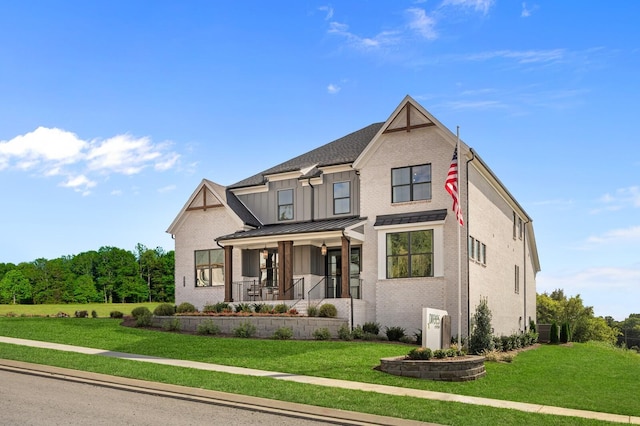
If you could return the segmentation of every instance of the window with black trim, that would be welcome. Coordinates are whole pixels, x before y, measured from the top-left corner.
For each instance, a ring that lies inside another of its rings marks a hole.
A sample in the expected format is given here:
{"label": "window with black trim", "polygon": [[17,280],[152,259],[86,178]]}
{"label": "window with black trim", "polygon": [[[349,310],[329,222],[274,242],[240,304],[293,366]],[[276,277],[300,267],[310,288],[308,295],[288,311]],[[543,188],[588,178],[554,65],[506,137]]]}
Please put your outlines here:
{"label": "window with black trim", "polygon": [[422,230],[420,231],[415,231],[392,233],[387,233],[386,238],[387,278],[431,277],[433,277],[433,230]]}
{"label": "window with black trim", "polygon": [[293,189],[279,190],[277,194],[278,204],[278,221],[288,220],[292,220],[294,217],[293,190]]}
{"label": "window with black trim", "polygon": [[333,184],[333,200],[334,204],[333,209],[333,213],[336,215],[342,214],[346,214],[350,213],[350,182],[337,182]]}
{"label": "window with black trim", "polygon": [[212,249],[208,250],[195,250],[195,287],[205,287],[217,285],[224,285],[224,249]]}
{"label": "window with black trim", "polygon": [[395,168],[391,170],[392,199],[392,203],[395,203],[431,199],[431,164],[418,165],[400,168]]}
{"label": "window with black trim", "polygon": [[469,242],[468,240],[469,245],[468,249],[469,257],[472,260],[483,265],[486,265],[486,245],[479,240],[473,237],[474,236],[469,236]]}

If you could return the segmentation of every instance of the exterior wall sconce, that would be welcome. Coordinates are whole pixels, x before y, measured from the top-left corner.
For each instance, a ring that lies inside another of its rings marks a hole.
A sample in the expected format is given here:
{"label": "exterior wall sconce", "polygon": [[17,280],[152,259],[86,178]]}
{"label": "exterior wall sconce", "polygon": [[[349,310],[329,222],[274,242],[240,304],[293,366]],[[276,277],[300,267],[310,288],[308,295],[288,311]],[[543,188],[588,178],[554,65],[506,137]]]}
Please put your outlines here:
{"label": "exterior wall sconce", "polygon": [[262,252],[262,256],[265,261],[268,257],[268,251],[266,247],[266,245]]}
{"label": "exterior wall sconce", "polygon": [[321,247],[321,252],[322,256],[326,256],[327,252],[327,247],[325,243],[323,242],[322,246]]}

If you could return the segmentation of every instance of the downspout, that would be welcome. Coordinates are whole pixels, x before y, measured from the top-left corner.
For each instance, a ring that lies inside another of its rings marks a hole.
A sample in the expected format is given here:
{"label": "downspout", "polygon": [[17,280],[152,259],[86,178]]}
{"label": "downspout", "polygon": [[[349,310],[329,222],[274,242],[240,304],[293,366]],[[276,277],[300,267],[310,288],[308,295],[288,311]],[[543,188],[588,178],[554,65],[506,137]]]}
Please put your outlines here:
{"label": "downspout", "polygon": [[467,315],[467,337],[469,336],[471,323],[470,325],[471,317],[470,312],[471,308],[470,299],[470,272],[468,256],[468,244],[470,235],[469,234],[469,224],[470,220],[469,213],[469,163],[475,159],[475,152],[471,147],[470,150],[472,157],[466,161],[465,173],[466,185],[466,218],[467,224],[466,228],[467,232],[465,245],[467,248]]}
{"label": "downspout", "polygon": [[524,295],[523,299],[524,305],[524,314],[523,318],[524,324],[524,332],[526,332],[528,327],[527,310],[527,282],[526,267],[527,263],[526,236],[527,238],[526,225],[531,222],[528,220],[524,223],[523,236],[523,285]]}
{"label": "downspout", "polygon": [[314,198],[314,187],[311,183],[311,177],[309,177],[308,180],[308,185],[310,186],[311,190],[311,210],[310,217],[312,223],[314,220],[314,203],[315,205]]}

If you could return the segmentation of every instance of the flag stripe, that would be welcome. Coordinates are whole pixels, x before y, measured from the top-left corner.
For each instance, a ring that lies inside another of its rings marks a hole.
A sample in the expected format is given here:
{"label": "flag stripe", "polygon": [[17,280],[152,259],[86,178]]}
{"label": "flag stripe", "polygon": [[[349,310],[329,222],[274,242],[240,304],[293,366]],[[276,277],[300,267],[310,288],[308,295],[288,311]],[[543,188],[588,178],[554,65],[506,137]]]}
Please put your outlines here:
{"label": "flag stripe", "polygon": [[464,224],[461,207],[459,202],[458,185],[458,167],[457,146],[454,152],[453,157],[451,163],[445,183],[445,188],[448,193],[452,196],[453,201],[453,205],[452,209],[456,215],[456,217],[460,225],[463,226]]}

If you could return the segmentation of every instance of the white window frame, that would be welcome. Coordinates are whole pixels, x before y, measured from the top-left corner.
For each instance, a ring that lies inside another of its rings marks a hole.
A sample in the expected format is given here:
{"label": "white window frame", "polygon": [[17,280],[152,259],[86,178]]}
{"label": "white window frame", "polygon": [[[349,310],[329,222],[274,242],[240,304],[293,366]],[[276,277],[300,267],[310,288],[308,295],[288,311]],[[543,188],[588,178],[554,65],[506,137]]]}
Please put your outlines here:
{"label": "white window frame", "polygon": [[[429,279],[444,276],[444,221],[437,221],[433,222],[417,223],[405,225],[388,225],[373,227],[377,232],[378,254],[378,280],[386,280],[390,281],[423,279]],[[386,264],[387,260],[386,251],[386,241],[388,233],[392,233],[416,231],[421,231],[424,230],[433,230],[433,277],[401,278],[386,278]]]}

